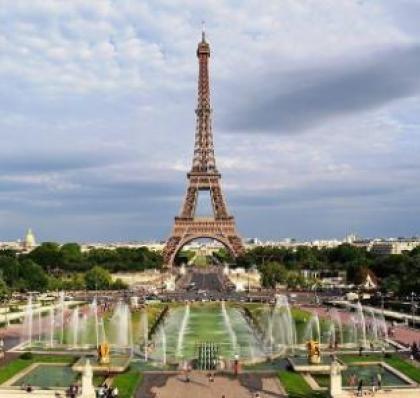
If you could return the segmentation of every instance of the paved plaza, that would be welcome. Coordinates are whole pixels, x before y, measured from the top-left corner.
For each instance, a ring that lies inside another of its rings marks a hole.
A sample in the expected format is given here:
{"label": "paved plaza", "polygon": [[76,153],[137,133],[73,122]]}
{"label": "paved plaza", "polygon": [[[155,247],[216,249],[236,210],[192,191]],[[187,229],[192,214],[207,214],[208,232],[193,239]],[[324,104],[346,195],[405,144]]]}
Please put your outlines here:
{"label": "paved plaza", "polygon": [[192,372],[190,376],[190,381],[186,382],[184,374],[176,374],[148,373],[144,374],[144,382],[136,394],[136,398],[220,398],[224,396],[227,398],[249,398],[254,397],[256,393],[259,393],[261,398],[280,398],[286,396],[276,376],[272,374],[252,374],[244,373],[236,377],[229,375],[216,375],[214,382],[210,382],[206,373],[202,372]]}

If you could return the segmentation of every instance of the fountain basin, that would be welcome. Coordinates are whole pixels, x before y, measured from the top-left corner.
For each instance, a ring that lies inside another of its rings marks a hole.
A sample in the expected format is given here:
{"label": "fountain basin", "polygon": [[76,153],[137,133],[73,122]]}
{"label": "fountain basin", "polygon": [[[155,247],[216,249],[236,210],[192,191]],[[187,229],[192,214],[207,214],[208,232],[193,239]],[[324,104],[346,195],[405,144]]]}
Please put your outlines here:
{"label": "fountain basin", "polygon": [[[331,364],[333,360],[330,356],[321,356],[321,362],[318,364],[310,364],[307,357],[289,357],[288,360],[294,371],[298,372],[309,373],[329,373]],[[339,361],[341,371],[347,370],[347,365],[344,364]]]}
{"label": "fountain basin", "polygon": [[[258,358],[265,360],[265,356],[255,335],[240,309],[236,307],[219,303],[193,303],[186,307],[180,307],[170,308],[168,315],[161,326],[161,330],[153,336],[151,344],[153,349],[149,357],[154,361],[166,363],[163,358],[167,359],[167,363],[178,363],[185,360],[192,360],[198,357],[198,349],[201,343],[209,343],[217,345],[219,349],[219,355],[225,360],[233,359],[237,354],[242,362],[253,362]],[[162,350],[165,346],[165,356]]]}
{"label": "fountain basin", "polygon": [[[346,388],[353,388],[356,386],[350,386],[349,382],[351,375],[355,375],[357,380],[363,379],[363,385],[366,387],[371,387],[373,382],[380,373],[381,377],[382,388],[392,387],[393,388],[409,388],[417,385],[414,381],[384,362],[373,362],[371,363],[356,363],[348,366],[342,373],[343,387]],[[315,373],[310,373],[308,376],[313,380],[315,389],[329,388],[329,374]]]}
{"label": "fountain basin", "polygon": [[32,386],[36,389],[64,389],[77,381],[80,375],[72,369],[71,365],[67,364],[53,363],[55,364],[47,363],[34,363],[9,379],[4,384],[3,382],[2,387],[15,388],[21,388],[21,386],[30,384]]}
{"label": "fountain basin", "polygon": [[91,357],[83,357],[78,360],[72,367],[73,371],[80,373],[82,373],[85,367],[86,361],[88,358],[93,372],[98,374],[119,373],[123,373],[128,367],[131,361],[131,357],[127,355],[111,355],[111,359],[109,364],[101,364],[97,362],[97,358],[93,356]]}

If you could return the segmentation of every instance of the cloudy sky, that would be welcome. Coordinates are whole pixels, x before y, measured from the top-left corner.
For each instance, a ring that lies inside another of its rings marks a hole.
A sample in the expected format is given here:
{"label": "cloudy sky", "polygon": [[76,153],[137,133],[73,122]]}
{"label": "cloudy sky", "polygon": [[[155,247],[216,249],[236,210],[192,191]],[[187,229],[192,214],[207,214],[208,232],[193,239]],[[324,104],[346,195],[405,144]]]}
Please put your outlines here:
{"label": "cloudy sky", "polygon": [[122,0],[0,0],[0,240],[17,239],[31,226],[40,240],[81,241],[144,239],[163,239],[169,234],[173,216],[179,212],[192,155],[195,117],[197,63],[195,52],[203,18],[212,51],[211,76],[216,155],[230,209],[235,216],[242,236],[268,238],[295,237],[299,239],[341,237],[352,231],[363,236],[392,236],[420,234],[420,0],[276,0],[268,1]]}

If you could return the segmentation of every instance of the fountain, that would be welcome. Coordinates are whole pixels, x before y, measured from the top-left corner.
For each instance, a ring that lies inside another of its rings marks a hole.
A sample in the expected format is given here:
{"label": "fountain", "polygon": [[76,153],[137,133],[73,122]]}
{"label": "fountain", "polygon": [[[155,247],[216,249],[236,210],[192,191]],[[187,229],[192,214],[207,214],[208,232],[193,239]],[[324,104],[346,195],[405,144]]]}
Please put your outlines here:
{"label": "fountain", "polygon": [[49,311],[50,324],[49,336],[49,344],[50,348],[53,348],[54,346],[54,338],[55,320],[55,316],[54,309],[51,307]]}
{"label": "fountain", "polygon": [[79,334],[79,308],[77,307],[73,310],[71,318],[72,332],[72,338],[73,348],[77,348],[78,346],[79,340],[78,342]]}
{"label": "fountain", "polygon": [[120,301],[117,305],[115,309],[114,313],[110,320],[111,328],[112,343],[115,348],[124,349],[129,349],[132,353],[132,335],[131,328],[132,330],[131,319],[131,312],[128,305]]}
{"label": "fountain", "polygon": [[86,312],[83,312],[81,318],[79,315],[79,333],[78,331],[79,336],[78,340],[79,342],[79,346],[82,347],[87,347],[89,343],[87,334],[88,328],[88,316]]}
{"label": "fountain", "polygon": [[40,310],[38,313],[38,342],[41,342],[42,338],[43,329],[42,326],[42,315]]}
{"label": "fountain", "polygon": [[143,329],[143,334],[144,354],[144,358],[146,362],[148,359],[148,335],[149,331],[148,326],[148,318],[147,309],[145,308],[141,316],[141,322]]}
{"label": "fountain", "polygon": [[329,328],[328,331],[328,344],[329,348],[331,348],[336,347],[336,346],[338,343],[336,337],[336,330],[334,322],[330,322]]}
{"label": "fountain", "polygon": [[219,352],[219,347],[212,342],[208,343],[204,342],[199,345],[198,350],[198,366],[200,370],[215,370],[218,364]]}
{"label": "fountain", "polygon": [[269,357],[276,356],[283,354],[288,350],[293,351],[297,343],[296,330],[290,307],[286,296],[282,295],[277,295],[275,304],[272,309],[268,304],[264,309],[262,317],[262,322],[264,334],[263,338],[266,347],[266,353]]}
{"label": "fountain", "polygon": [[176,356],[179,357],[183,354],[182,353],[184,337],[186,329],[190,315],[190,305],[187,303],[185,307],[184,315],[182,321],[178,336],[177,346],[176,351]]}
{"label": "fountain", "polygon": [[98,312],[98,308],[97,301],[96,297],[95,297],[92,302],[90,307],[91,313],[93,313],[95,321],[96,342],[96,347],[100,346],[99,345],[99,329]]}
{"label": "fountain", "polygon": [[32,296],[29,296],[28,299],[24,314],[24,325],[23,327],[24,333],[23,337],[27,342],[30,348],[31,344],[32,346],[33,332],[33,301]]}
{"label": "fountain", "polygon": [[366,323],[363,309],[362,305],[359,300],[356,307],[357,313],[357,323],[359,328],[361,332],[359,339],[359,343],[361,347],[366,347],[368,346],[367,342],[366,329]]}
{"label": "fountain", "polygon": [[315,340],[321,343],[321,330],[319,318],[317,314],[313,314],[310,318],[308,324],[307,322],[306,328],[304,334],[304,340],[307,341]]}
{"label": "fountain", "polygon": [[[112,354],[112,365],[123,363],[133,355],[164,364],[196,359],[198,344],[204,342],[217,345],[220,355],[224,358],[232,358],[236,355],[240,356],[243,363],[254,363],[285,356],[297,354],[295,362],[307,365],[306,344],[311,341],[323,352],[352,350],[370,343],[372,347],[386,338],[387,326],[382,316],[358,304],[357,311],[353,313],[351,322],[343,323],[339,313],[335,308],[329,311],[330,319],[320,319],[316,313],[312,315],[291,311],[286,295],[276,295],[275,305],[266,304],[262,307],[250,305],[220,303],[187,303],[183,306],[174,305],[145,308],[139,315],[132,316],[133,309],[124,301],[117,302],[112,317],[106,305],[103,311],[96,298],[89,304],[72,309],[67,317],[64,304],[64,295],[60,293],[60,300],[58,306],[49,309],[49,320],[44,324],[30,297],[25,308],[25,322],[22,335],[24,339],[21,350],[27,349],[33,345],[35,334],[39,331],[41,344],[37,343],[40,349],[49,350],[54,347],[64,350],[73,350],[84,351],[87,356],[95,349],[104,351],[102,343],[108,343],[108,354]],[[164,321],[149,330],[149,316],[160,320],[163,309],[168,314]],[[330,365],[327,354],[320,365]],[[91,361],[96,373],[96,365]]]}
{"label": "fountain", "polygon": [[[330,311],[331,320],[335,326],[335,332],[336,334],[334,339],[334,343],[337,344],[339,343],[342,344],[344,343],[343,331],[342,322],[339,314],[337,309],[333,307]],[[337,338],[337,332],[338,333],[338,337],[340,338]]]}
{"label": "fountain", "polygon": [[164,326],[160,327],[159,334],[161,343],[162,357],[162,364],[165,365],[167,364],[167,348],[166,333],[164,327],[162,327]]}
{"label": "fountain", "polygon": [[236,352],[237,350],[237,337],[232,327],[231,321],[226,309],[225,303],[223,300],[221,303],[222,312],[225,325],[230,337],[232,346],[234,351]]}
{"label": "fountain", "polygon": [[59,292],[59,298],[60,318],[60,328],[61,332],[60,337],[60,344],[63,344],[64,342],[64,335],[65,307],[65,296],[63,291]]}
{"label": "fountain", "polygon": [[351,315],[350,320],[350,335],[348,341],[350,344],[356,347],[357,347],[358,343],[358,338],[357,321],[355,317]]}

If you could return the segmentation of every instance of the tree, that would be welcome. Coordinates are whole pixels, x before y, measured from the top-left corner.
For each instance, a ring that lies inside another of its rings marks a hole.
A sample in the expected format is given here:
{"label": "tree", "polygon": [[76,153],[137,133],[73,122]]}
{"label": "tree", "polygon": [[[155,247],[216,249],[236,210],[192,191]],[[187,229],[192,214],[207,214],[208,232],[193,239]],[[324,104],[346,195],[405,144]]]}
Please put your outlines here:
{"label": "tree", "polygon": [[86,272],[85,276],[85,280],[86,288],[90,290],[102,290],[109,289],[112,282],[111,274],[105,269],[98,266],[94,266],[90,271]]}
{"label": "tree", "polygon": [[0,300],[4,300],[9,294],[9,290],[5,282],[1,277],[0,280]]}
{"label": "tree", "polygon": [[287,271],[284,265],[280,264],[276,262],[270,262],[259,268],[262,274],[262,286],[267,287],[275,288],[277,283],[286,283],[287,277]]}
{"label": "tree", "polygon": [[128,287],[128,285],[119,278],[118,277],[112,285],[112,289],[117,290],[126,290]]}
{"label": "tree", "polygon": [[58,244],[54,242],[45,242],[30,252],[27,257],[34,261],[36,263],[40,265],[45,269],[50,269],[62,266],[62,253],[60,252],[60,248]]}
{"label": "tree", "polygon": [[0,256],[0,271],[3,279],[6,284],[10,287],[15,286],[19,279],[20,275],[19,276],[20,265],[16,258],[12,257],[4,256]]}
{"label": "tree", "polygon": [[330,263],[337,262],[342,264],[366,259],[366,250],[361,248],[356,247],[346,243],[333,248],[329,252],[329,259]]}
{"label": "tree", "polygon": [[22,263],[20,269],[20,276],[24,281],[24,285],[28,290],[33,291],[39,291],[41,292],[47,290],[49,282],[48,276],[44,271],[41,266],[29,259],[25,259]]}
{"label": "tree", "polygon": [[67,243],[63,245],[62,245],[60,249],[60,252],[62,257],[62,261],[65,263],[80,262],[82,259],[82,254],[80,245],[76,243]]}
{"label": "tree", "polygon": [[384,293],[395,293],[400,291],[401,285],[399,278],[393,275],[392,275],[382,280],[381,289]]}
{"label": "tree", "polygon": [[289,271],[287,275],[287,283],[288,287],[293,289],[307,287],[308,283],[308,282],[303,276],[300,272],[294,271]]}

